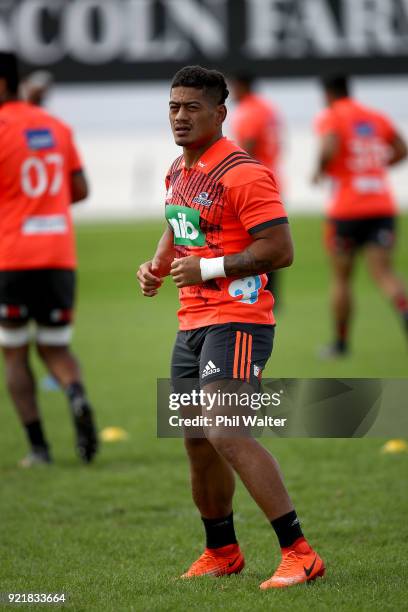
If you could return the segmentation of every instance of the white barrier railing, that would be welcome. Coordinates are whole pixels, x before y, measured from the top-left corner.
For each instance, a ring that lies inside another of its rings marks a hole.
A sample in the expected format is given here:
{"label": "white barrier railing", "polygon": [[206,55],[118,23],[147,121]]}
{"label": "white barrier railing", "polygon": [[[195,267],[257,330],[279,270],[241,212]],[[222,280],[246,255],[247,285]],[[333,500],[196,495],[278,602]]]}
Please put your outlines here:
{"label": "white barrier railing", "polygon": [[[78,207],[75,213],[77,219],[153,218],[162,216],[164,203],[164,178],[169,165],[180,152],[172,142],[171,135],[167,132],[150,135],[134,133],[125,134],[122,130],[119,134],[110,133],[104,134],[89,132],[82,133],[78,140],[80,148],[86,164],[92,191],[91,197],[86,205]],[[329,192],[328,186],[314,187],[310,182],[316,151],[316,143],[311,131],[303,126],[291,126],[288,131],[287,146],[284,167],[286,191],[285,199],[289,212],[303,213],[322,212]],[[391,170],[391,179],[401,208],[408,208],[408,163]],[[408,135],[408,124],[403,131]]]}

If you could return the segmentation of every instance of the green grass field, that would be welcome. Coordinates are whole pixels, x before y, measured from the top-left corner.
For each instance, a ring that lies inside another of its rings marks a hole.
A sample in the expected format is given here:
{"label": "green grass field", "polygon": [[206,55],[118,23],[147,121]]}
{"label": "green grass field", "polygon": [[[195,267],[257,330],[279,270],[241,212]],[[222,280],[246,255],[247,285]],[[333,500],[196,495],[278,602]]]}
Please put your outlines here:
{"label": "green grass field", "polygon": [[[162,224],[153,223],[119,225],[83,225],[78,230],[80,261],[80,295],[74,346],[83,363],[88,389],[97,410],[99,428],[114,425],[127,429],[128,441],[103,445],[99,458],[92,467],[81,466],[74,454],[72,433],[65,398],[59,393],[39,393],[47,431],[56,461],[53,467],[24,471],[15,466],[26,451],[25,440],[0,378],[0,592],[66,592],[69,597],[67,608],[74,610],[199,611],[328,610],[406,610],[408,533],[406,523],[408,454],[381,455],[382,439],[314,440],[265,439],[265,443],[279,459],[306,534],[326,560],[327,578],[313,584],[276,592],[260,592],[257,585],[272,573],[278,561],[278,549],[273,532],[242,486],[238,485],[235,506],[237,534],[246,555],[247,567],[240,576],[223,579],[176,580],[203,548],[202,525],[190,499],[187,466],[181,440],[157,440],[155,429],[155,380],[168,375],[169,359],[176,328],[176,291],[167,280],[159,299],[142,299],[135,281],[136,266],[151,255]],[[352,357],[340,363],[321,363],[315,358],[316,348],[330,338],[330,321],[327,306],[328,272],[320,237],[320,220],[313,218],[294,218],[292,224],[296,247],[296,262],[283,278],[284,305],[279,315],[275,349],[266,374],[273,377],[405,377],[408,373],[407,345],[391,307],[376,293],[361,264],[356,275],[356,308]],[[408,271],[408,217],[402,220],[398,269]],[[45,373],[37,360],[34,365],[40,378]]]}

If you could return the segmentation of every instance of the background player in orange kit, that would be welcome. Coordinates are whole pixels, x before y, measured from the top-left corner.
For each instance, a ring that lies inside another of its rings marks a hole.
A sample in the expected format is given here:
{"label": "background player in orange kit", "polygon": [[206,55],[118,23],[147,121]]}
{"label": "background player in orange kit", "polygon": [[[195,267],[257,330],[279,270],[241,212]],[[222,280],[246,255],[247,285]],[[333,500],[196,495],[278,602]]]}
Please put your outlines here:
{"label": "background player in orange kit", "polygon": [[[172,381],[174,388],[179,388],[186,379],[196,379],[205,393],[215,393],[221,388],[236,389],[234,383],[258,390],[261,373],[271,354],[274,334],[273,299],[270,292],[265,290],[267,271],[291,265],[293,252],[287,217],[272,172],[222,135],[222,126],[226,116],[225,102],[228,92],[223,74],[194,65],[180,70],[173,79],[169,107],[170,122],[176,144],[183,147],[183,154],[174,161],[166,177],[167,194],[165,212],[168,226],[159,243],[153,259],[141,265],[138,271],[138,278],[143,294],[150,298],[157,294],[165,276],[170,275],[180,291],[179,327],[172,358]],[[187,578],[207,575],[220,576],[240,572],[244,566],[244,558],[235,536],[232,508],[235,471],[275,529],[282,551],[282,561],[272,577],[259,585],[263,589],[283,587],[312,580],[324,574],[324,563],[305,539],[275,459],[252,437],[222,437],[210,424],[199,438],[185,437],[185,444],[190,463],[193,498],[203,520],[206,536],[206,550],[182,577]],[[222,413],[223,407],[215,402],[214,415]]]}
{"label": "background player in orange kit", "polygon": [[332,306],[335,325],[335,338],[333,343],[322,352],[322,357],[335,357],[347,354],[352,305],[351,280],[357,252],[363,247],[369,270],[374,280],[386,297],[390,299],[399,315],[408,335],[408,298],[403,284],[393,270],[392,257],[395,238],[395,226],[396,206],[387,177],[387,167],[397,164],[407,156],[407,147],[402,137],[388,118],[384,115],[359,103],[350,96],[347,79],[342,75],[323,81],[327,108],[317,119],[316,126],[320,139],[320,152],[313,180],[317,184],[325,175],[333,179],[333,194],[328,208],[327,233],[326,238],[332,266]]}
{"label": "background player in orange kit", "polygon": [[28,75],[22,82],[20,88],[20,94],[22,99],[34,105],[44,107],[52,89],[53,83],[53,76],[51,72],[43,70],[39,70]]}
{"label": "background player in orange kit", "polygon": [[33,373],[29,363],[30,321],[35,321],[37,350],[47,368],[65,391],[70,404],[77,437],[77,448],[82,459],[87,462],[92,459],[97,449],[97,440],[91,407],[85,392],[78,362],[69,349],[72,330],[76,258],[70,204],[86,198],[88,189],[71,131],[66,125],[41,109],[16,99],[19,84],[17,63],[14,54],[0,53],[0,342],[3,352],[8,389],[26,431],[32,450],[22,464],[28,465],[51,462],[50,450],[44,434],[40,418]]}
{"label": "background player in orange kit", "polygon": [[[283,123],[279,111],[271,102],[254,91],[254,78],[248,74],[237,74],[230,78],[233,97],[237,104],[231,119],[233,137],[237,144],[253,157],[259,161],[273,172],[281,192],[282,192],[282,181],[280,164],[282,149]],[[277,270],[268,272],[268,282],[266,289],[272,292],[275,298],[275,302],[279,300],[278,291],[278,278],[279,274]]]}

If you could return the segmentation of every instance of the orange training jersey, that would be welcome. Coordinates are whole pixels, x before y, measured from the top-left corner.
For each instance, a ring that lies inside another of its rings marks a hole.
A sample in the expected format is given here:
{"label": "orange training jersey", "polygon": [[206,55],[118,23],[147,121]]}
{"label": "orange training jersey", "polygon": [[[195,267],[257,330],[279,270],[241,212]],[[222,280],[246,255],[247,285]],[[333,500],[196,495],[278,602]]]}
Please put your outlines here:
{"label": "orange training jersey", "polygon": [[232,127],[234,138],[240,144],[248,140],[253,141],[255,145],[253,157],[273,171],[276,177],[280,155],[281,141],[281,121],[275,108],[268,102],[259,96],[252,94],[248,94],[238,104],[232,117]]}
{"label": "orange training jersey", "polygon": [[328,212],[330,217],[336,219],[353,219],[394,215],[396,211],[395,202],[387,178],[387,162],[388,148],[396,133],[395,128],[385,116],[362,105],[350,98],[344,98],[335,102],[332,106],[321,113],[316,122],[317,132],[322,135],[330,133],[336,134],[340,143],[340,150],[325,172],[333,179],[333,193]]}
{"label": "orange training jersey", "polygon": [[[185,169],[183,156],[177,158],[171,167],[166,178],[166,218],[173,231],[177,258],[193,255],[209,258],[238,253],[247,248],[253,241],[252,235],[264,228],[287,222],[287,216],[279,195],[272,173],[229,140],[221,138],[207,150],[192,168]],[[264,289],[267,281],[266,274],[238,278],[217,278],[198,285],[182,288],[179,293],[181,305],[178,315],[181,329],[185,330],[211,325],[232,322],[241,322],[265,324],[274,324],[272,294]]]}
{"label": "orange training jersey", "polygon": [[38,107],[21,102],[9,102],[0,107],[0,270],[51,268],[73,269],[76,265],[75,247],[70,209],[71,199],[70,177],[73,172],[80,171],[81,163],[72,139],[71,131],[67,126]]}

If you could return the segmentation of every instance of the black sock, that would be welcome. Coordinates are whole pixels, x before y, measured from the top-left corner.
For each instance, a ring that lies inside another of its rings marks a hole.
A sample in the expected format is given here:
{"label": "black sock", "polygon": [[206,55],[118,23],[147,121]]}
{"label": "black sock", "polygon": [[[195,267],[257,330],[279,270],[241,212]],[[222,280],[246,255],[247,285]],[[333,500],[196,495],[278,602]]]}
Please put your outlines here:
{"label": "black sock", "polygon": [[77,399],[84,399],[86,398],[86,394],[85,389],[82,383],[78,382],[74,382],[69,385],[66,389],[66,394],[70,402],[71,403]]}
{"label": "black sock", "polygon": [[349,324],[345,321],[336,321],[336,336],[334,344],[336,351],[343,353],[347,351],[348,340],[349,332]]}
{"label": "black sock", "polygon": [[299,538],[303,537],[303,535],[296,512],[294,510],[270,522],[274,529],[278,538],[281,548],[286,548],[290,546]]}
{"label": "black sock", "polygon": [[345,353],[347,350],[348,346],[345,340],[337,340],[335,343],[335,348],[337,352],[341,353]]}
{"label": "black sock", "polygon": [[47,443],[45,439],[42,427],[40,420],[37,420],[24,425],[30,443],[33,448],[37,447],[41,447],[47,449],[48,447]]}
{"label": "black sock", "polygon": [[237,543],[233,521],[233,512],[229,516],[213,519],[209,519],[202,517],[202,520],[204,524],[206,535],[206,544],[207,548],[217,548]]}
{"label": "black sock", "polygon": [[84,409],[87,405],[87,401],[86,392],[84,387],[82,383],[78,382],[74,382],[67,387],[65,391],[72,411],[74,415],[80,415]]}

